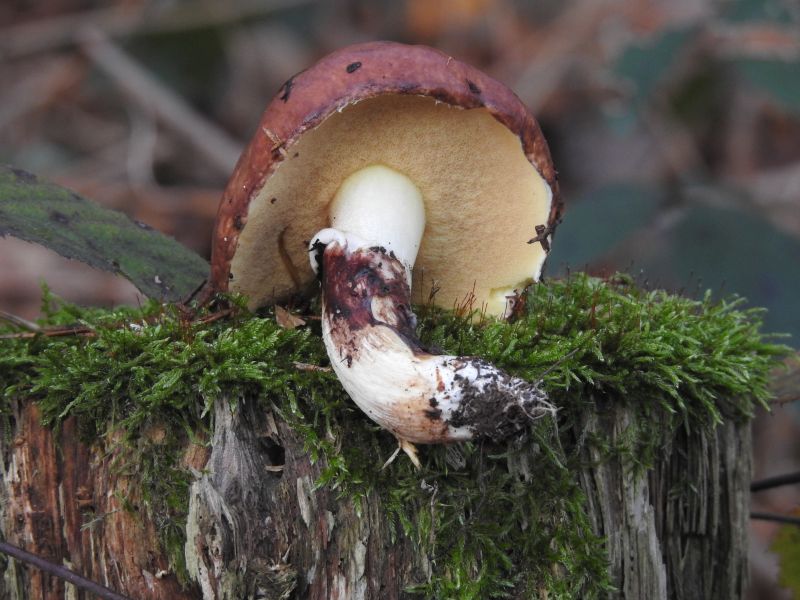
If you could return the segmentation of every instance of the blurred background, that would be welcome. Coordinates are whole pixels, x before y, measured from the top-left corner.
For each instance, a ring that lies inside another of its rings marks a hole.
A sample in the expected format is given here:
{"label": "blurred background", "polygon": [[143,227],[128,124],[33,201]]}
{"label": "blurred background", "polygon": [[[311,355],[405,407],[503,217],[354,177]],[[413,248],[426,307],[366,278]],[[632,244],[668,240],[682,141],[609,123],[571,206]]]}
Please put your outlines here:
{"label": "blurred background", "polygon": [[[571,269],[606,274],[623,269],[647,284],[699,297],[708,287],[719,296],[741,294],[754,306],[767,307],[766,330],[792,334],[787,343],[800,348],[800,5],[794,0],[541,0],[533,3],[520,0],[110,0],[2,0],[0,10],[0,161],[34,172],[169,233],[206,257],[218,199],[241,149],[253,133],[263,108],[285,80],[327,53],[346,44],[377,39],[429,44],[483,69],[513,88],[541,122],[558,167],[567,209],[549,264],[548,276],[561,276]],[[27,318],[37,315],[42,279],[59,295],[77,303],[107,305],[138,302],[136,291],[127,282],[62,259],[39,247],[8,238],[0,240],[0,308]],[[799,469],[798,374],[782,375],[776,408],[755,421],[757,478]],[[778,584],[778,558],[769,551],[778,527],[753,521],[751,598],[791,598]],[[754,495],[754,509],[789,514],[800,504],[797,486]]]}

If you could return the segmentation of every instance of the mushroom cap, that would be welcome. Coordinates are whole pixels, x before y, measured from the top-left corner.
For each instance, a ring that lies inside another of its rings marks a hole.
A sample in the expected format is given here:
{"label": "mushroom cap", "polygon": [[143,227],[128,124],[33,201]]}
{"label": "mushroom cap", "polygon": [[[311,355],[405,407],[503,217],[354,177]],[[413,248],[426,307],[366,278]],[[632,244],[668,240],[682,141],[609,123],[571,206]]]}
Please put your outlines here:
{"label": "mushroom cap", "polygon": [[505,85],[435,49],[389,42],[371,42],[342,48],[287,81],[265,110],[256,133],[239,160],[220,202],[212,244],[211,289],[244,293],[253,309],[307,290],[314,277],[307,259],[307,245],[313,233],[328,226],[328,208],[340,184],[352,173],[371,164],[383,164],[408,176],[421,190],[426,206],[426,227],[414,271],[413,301],[425,302],[435,288],[434,302],[447,308],[472,300],[478,309],[493,291],[538,278],[547,253],[541,243],[527,244],[541,224],[552,231],[563,208],[548,146],[534,117]]}

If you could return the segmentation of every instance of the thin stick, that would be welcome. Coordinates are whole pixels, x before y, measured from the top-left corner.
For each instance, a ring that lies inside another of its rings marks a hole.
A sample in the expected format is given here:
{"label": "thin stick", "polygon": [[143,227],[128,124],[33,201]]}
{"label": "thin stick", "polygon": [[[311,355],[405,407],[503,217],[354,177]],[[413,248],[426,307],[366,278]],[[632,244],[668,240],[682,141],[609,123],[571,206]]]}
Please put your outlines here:
{"label": "thin stick", "polygon": [[31,332],[41,332],[42,328],[35,323],[18,316],[14,315],[3,310],[0,310],[0,319],[4,320],[16,326],[27,330]]}
{"label": "thin stick", "polygon": [[790,473],[763,479],[752,482],[750,488],[750,492],[757,492],[781,486],[800,483],[800,472],[793,472],[795,473]]}
{"label": "thin stick", "polygon": [[83,52],[135,103],[144,110],[153,112],[160,120],[190,143],[215,168],[223,175],[228,176],[232,170],[244,145],[232,138],[223,130],[205,118],[190,106],[185,100],[163,85],[117,46],[99,28],[83,27],[78,35]]}
{"label": "thin stick", "polygon": [[0,29],[0,54],[7,58],[27,55],[73,44],[76,40],[76,33],[80,28],[88,25],[101,30],[107,35],[114,37],[136,34],[164,33],[189,30],[230,23],[312,3],[314,0],[249,0],[232,3],[212,1],[199,2],[166,4],[170,8],[154,13],[150,4],[141,8],[119,5],[109,8],[76,12],[43,20],[37,20]]}
{"label": "thin stick", "polygon": [[[31,331],[12,333],[0,335],[0,340],[7,339],[30,339],[38,336],[53,337],[60,337],[76,335],[78,336],[93,337],[97,336],[97,331],[89,326],[77,326],[75,327],[64,327],[40,328],[35,331]],[[189,323],[198,324],[208,324],[224,318],[230,315],[235,311],[231,308],[227,308],[210,314],[203,317],[191,319]],[[129,322],[121,322],[113,326],[107,326],[103,329],[115,329],[125,327]]]}
{"label": "thin stick", "polygon": [[328,372],[332,371],[331,367],[326,367],[313,364],[306,363],[300,362],[294,362],[293,364],[296,369],[300,371]]}
{"label": "thin stick", "polygon": [[791,524],[800,526],[800,518],[769,513],[751,512],[749,517],[752,519],[763,520],[788,524]]}
{"label": "thin stick", "polygon": [[92,593],[104,600],[131,600],[131,598],[119,594],[100,584],[85,578],[71,570],[46,560],[36,555],[0,540],[0,551],[16,559],[34,566],[42,571],[55,576],[70,583],[78,588]]}
{"label": "thin stick", "polygon": [[[512,87],[534,114],[538,114],[545,103],[561,83],[575,63],[578,50],[596,35],[597,30],[606,22],[606,17],[614,11],[614,0],[583,0],[571,4],[544,30],[539,32],[534,36],[530,36],[530,40],[535,46],[531,48],[514,48],[496,61],[494,70],[502,79],[506,78],[513,83]],[[511,64],[516,73],[507,71],[506,64]]]}
{"label": "thin stick", "polygon": [[193,322],[197,324],[208,324],[224,318],[232,314],[234,311],[231,307],[226,309],[220,310],[209,315],[195,319]]}
{"label": "thin stick", "polygon": [[6,334],[0,335],[0,339],[30,339],[42,335],[48,337],[59,337],[75,335],[93,337],[97,334],[94,330],[88,327],[76,327],[66,328],[62,327],[50,329],[42,329],[39,331],[32,331]]}

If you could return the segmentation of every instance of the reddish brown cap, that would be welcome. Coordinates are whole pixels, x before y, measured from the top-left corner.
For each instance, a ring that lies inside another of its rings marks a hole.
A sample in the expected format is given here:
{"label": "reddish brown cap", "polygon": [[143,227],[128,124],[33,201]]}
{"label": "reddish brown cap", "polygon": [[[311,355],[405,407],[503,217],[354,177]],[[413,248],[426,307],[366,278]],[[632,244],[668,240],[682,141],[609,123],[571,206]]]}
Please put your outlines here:
{"label": "reddish brown cap", "polygon": [[[510,271],[498,280],[467,274],[441,285],[451,269],[433,264],[447,259],[447,247],[464,256],[467,265],[485,262],[489,273],[503,271],[516,252],[542,254],[533,260],[539,268],[526,270],[527,277],[537,279],[546,254],[541,244],[525,244],[545,227],[549,234],[560,216],[562,204],[548,146],[535,119],[510,89],[474,68],[432,48],[388,42],[373,42],[342,48],[286,82],[264,112],[256,134],[240,158],[219,206],[212,248],[211,286],[217,291],[238,291],[247,294],[253,306],[263,305],[302,290],[313,277],[306,256],[306,244],[316,231],[327,226],[327,207],[343,178],[369,164],[382,163],[407,175],[419,186],[425,200],[428,223],[414,274],[415,286],[441,287],[437,302],[451,306],[475,290],[479,303],[500,280],[519,277]],[[446,242],[426,242],[429,231],[438,231],[461,214],[464,220]],[[467,228],[474,222],[500,239],[508,239],[516,250],[497,248]],[[524,207],[539,202],[535,211],[516,214],[504,205],[510,197]],[[446,208],[427,210],[429,196],[435,204],[441,195]],[[498,223],[484,224],[498,214],[502,217]],[[427,296],[428,290],[419,289],[420,299]],[[481,243],[492,247],[473,251]]]}

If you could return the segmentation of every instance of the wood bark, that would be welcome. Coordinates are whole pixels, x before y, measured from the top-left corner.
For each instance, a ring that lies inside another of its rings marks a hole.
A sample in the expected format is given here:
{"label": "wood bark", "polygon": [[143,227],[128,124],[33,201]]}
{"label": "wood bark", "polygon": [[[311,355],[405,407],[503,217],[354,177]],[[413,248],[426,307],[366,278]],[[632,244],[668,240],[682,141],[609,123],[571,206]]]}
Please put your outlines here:
{"label": "wood bark", "polygon": [[[158,550],[155,524],[122,507],[121,497],[136,505],[137,490],[109,467],[112,459],[99,447],[87,447],[76,441],[75,424],[67,420],[58,436],[41,426],[35,404],[19,402],[2,443],[3,467],[1,524],[5,539],[137,599],[400,599],[406,586],[426,580],[433,566],[401,536],[394,541],[378,494],[361,498],[361,510],[326,487],[314,487],[324,465],[311,463],[299,435],[277,418],[268,417],[245,402],[235,412],[227,401],[217,402],[211,451],[191,458],[202,474],[191,487],[185,556],[194,583],[183,590],[167,568],[167,560]],[[747,582],[747,536],[751,466],[749,424],[726,422],[709,432],[700,428],[666,437],[651,470],[635,470],[623,456],[609,458],[587,443],[581,451],[588,466],[576,474],[587,497],[587,510],[595,531],[606,537],[610,571],[618,599],[741,599]],[[85,598],[61,582],[9,559],[3,567],[0,598],[27,599]],[[637,425],[633,411],[612,405],[584,418],[582,435],[599,435],[613,443],[623,439],[629,427]]]}
{"label": "wood bark", "polygon": [[[662,450],[651,470],[638,470],[622,457],[604,461],[602,452],[587,445],[583,449],[585,463],[595,465],[580,472],[580,483],[587,497],[594,531],[606,538],[612,579],[620,598],[673,599],[677,600],[743,598],[748,581],[748,533],[750,502],[749,487],[752,469],[750,424],[726,421],[710,432],[698,428],[689,432],[682,430],[674,436],[665,436],[661,442]],[[601,412],[585,415],[585,434],[598,434],[612,445],[624,440],[629,430],[639,426],[633,412],[618,405],[609,405]]]}

